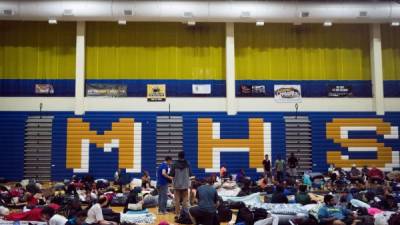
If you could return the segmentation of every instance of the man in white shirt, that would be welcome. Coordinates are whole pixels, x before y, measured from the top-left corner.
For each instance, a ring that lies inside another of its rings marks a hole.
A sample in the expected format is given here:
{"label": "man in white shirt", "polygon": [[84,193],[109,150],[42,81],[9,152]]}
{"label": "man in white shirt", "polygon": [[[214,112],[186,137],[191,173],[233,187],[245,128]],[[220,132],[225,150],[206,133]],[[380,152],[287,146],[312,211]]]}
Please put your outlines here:
{"label": "man in white shirt", "polygon": [[41,214],[42,220],[46,221],[48,224],[49,225],[66,225],[64,224],[68,221],[67,220],[64,216],[57,214],[55,214],[55,210],[52,208],[47,206],[42,209]]}
{"label": "man in white shirt", "polygon": [[107,198],[105,196],[101,196],[98,201],[98,203],[94,204],[89,210],[87,214],[87,217],[85,222],[88,224],[110,225],[117,225],[117,223],[110,221],[104,220],[103,214],[102,211],[102,207],[106,206],[108,202]]}

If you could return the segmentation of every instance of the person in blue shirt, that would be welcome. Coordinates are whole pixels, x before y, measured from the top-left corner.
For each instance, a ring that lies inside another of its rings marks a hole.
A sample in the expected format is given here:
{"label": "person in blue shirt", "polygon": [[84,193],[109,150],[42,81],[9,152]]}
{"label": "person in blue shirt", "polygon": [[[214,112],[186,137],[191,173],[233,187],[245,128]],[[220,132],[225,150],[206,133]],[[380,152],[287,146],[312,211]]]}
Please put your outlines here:
{"label": "person in blue shirt", "polygon": [[173,178],[168,175],[169,173],[169,166],[171,165],[172,159],[170,156],[166,156],[164,162],[160,164],[160,165],[157,170],[157,179],[158,199],[159,204],[158,213],[161,214],[165,214],[167,213],[166,209],[168,197],[168,185],[171,181],[172,179]]}
{"label": "person in blue shirt", "polygon": [[358,222],[357,220],[353,220],[355,215],[349,210],[346,209],[341,207],[337,207],[335,198],[331,195],[329,194],[324,196],[324,200],[325,204],[323,207],[321,207],[318,213],[318,217],[320,221],[321,224],[338,225],[346,225],[353,224],[353,222]]}

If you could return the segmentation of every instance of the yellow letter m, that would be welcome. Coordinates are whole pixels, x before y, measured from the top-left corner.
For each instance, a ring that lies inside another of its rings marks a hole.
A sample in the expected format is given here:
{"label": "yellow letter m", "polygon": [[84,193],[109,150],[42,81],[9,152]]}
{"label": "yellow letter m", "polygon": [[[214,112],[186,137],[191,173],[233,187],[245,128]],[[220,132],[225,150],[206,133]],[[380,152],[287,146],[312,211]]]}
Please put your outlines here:
{"label": "yellow letter m", "polygon": [[71,169],[76,173],[89,173],[89,155],[90,144],[96,144],[96,148],[103,148],[105,152],[111,152],[113,148],[119,148],[118,161],[118,168],[125,169],[127,173],[137,173],[141,172],[141,123],[135,122],[133,118],[120,118],[118,122],[113,122],[112,125],[111,131],[104,131],[103,135],[99,134],[95,131],[90,130],[90,123],[82,121],[82,118],[68,118],[67,131],[67,145],[66,168]]}

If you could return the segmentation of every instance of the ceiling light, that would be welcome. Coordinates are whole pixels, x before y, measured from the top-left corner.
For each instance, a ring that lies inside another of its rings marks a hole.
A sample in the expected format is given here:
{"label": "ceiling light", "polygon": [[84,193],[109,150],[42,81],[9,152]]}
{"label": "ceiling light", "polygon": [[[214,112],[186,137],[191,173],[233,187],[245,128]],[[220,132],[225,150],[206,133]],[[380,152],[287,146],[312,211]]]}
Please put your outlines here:
{"label": "ceiling light", "polygon": [[127,21],[125,20],[118,20],[118,24],[121,25],[126,25],[127,23]]}
{"label": "ceiling light", "polygon": [[264,26],[264,21],[257,21],[256,24],[256,26]]}
{"label": "ceiling light", "polygon": [[391,26],[400,26],[400,22],[398,21],[394,22],[393,23],[392,21]]}
{"label": "ceiling light", "polygon": [[71,9],[64,9],[63,14],[63,16],[73,16],[74,14],[73,15],[73,10]]}
{"label": "ceiling light", "polygon": [[57,20],[55,19],[49,19],[48,22],[50,24],[57,24]]}
{"label": "ceiling light", "polygon": [[3,9],[5,10],[0,10],[0,15],[9,16],[13,16],[15,13],[16,12],[11,9]]}
{"label": "ceiling light", "polygon": [[250,18],[251,17],[251,13],[248,11],[242,11],[240,17],[243,18]]}
{"label": "ceiling light", "polygon": [[187,25],[191,26],[195,26],[196,24],[196,22],[194,21],[189,21],[188,20]]}
{"label": "ceiling light", "polygon": [[300,13],[300,17],[302,18],[306,18],[310,17],[310,12],[306,11],[304,11]]}
{"label": "ceiling light", "polygon": [[125,9],[123,12],[124,16],[133,16],[133,10],[129,9]]}
{"label": "ceiling light", "polygon": [[184,12],[183,16],[186,18],[193,18],[194,16],[192,12]]}
{"label": "ceiling light", "polygon": [[332,26],[332,22],[330,21],[325,21],[323,24],[323,26],[328,27]]}

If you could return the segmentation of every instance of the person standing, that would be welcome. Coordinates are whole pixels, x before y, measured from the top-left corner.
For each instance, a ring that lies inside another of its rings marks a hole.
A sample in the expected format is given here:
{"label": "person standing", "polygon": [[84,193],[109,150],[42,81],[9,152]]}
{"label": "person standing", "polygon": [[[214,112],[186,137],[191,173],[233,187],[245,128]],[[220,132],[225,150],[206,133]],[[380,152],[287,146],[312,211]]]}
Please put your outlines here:
{"label": "person standing", "polygon": [[283,178],[283,176],[285,165],[285,161],[283,159],[282,160],[280,155],[278,155],[277,160],[275,162],[275,171],[276,175],[275,179],[279,182],[282,182]]}
{"label": "person standing", "polygon": [[182,201],[182,206],[184,210],[187,210],[189,205],[188,198],[188,191],[190,184],[190,177],[192,177],[192,173],[189,162],[185,159],[185,155],[183,151],[182,151],[178,153],[178,160],[172,165],[170,175],[172,178],[172,185],[174,190],[175,206],[175,212],[176,216],[180,216],[180,205]]}
{"label": "person standing", "polygon": [[293,152],[290,155],[289,159],[288,157],[289,175],[292,179],[293,178],[297,176],[298,159],[295,156]]}
{"label": "person standing", "polygon": [[166,209],[168,197],[168,185],[172,179],[173,178],[168,175],[169,169],[169,167],[172,161],[172,159],[170,156],[166,156],[164,162],[160,164],[159,168],[157,170],[157,179],[158,199],[159,204],[158,213],[161,214],[165,214],[167,213]]}
{"label": "person standing", "polygon": [[265,154],[265,158],[262,163],[264,168],[264,179],[267,180],[271,179],[272,175],[271,174],[271,162],[269,158],[269,155],[267,154]]}

